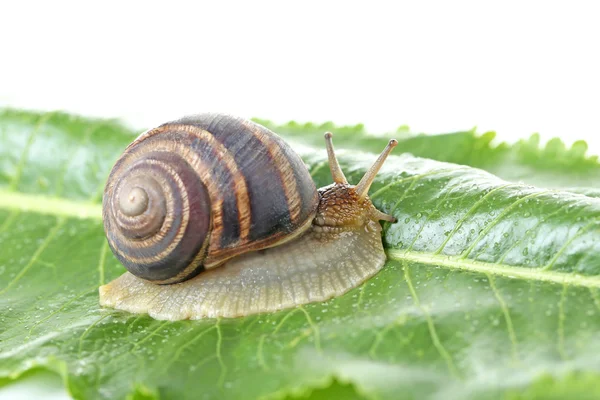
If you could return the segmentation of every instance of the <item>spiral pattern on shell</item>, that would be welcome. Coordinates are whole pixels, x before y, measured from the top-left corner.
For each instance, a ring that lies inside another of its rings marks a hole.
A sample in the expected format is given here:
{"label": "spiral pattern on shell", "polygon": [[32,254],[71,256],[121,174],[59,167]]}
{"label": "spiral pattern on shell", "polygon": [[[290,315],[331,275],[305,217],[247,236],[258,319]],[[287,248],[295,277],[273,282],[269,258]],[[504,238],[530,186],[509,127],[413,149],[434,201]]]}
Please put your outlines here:
{"label": "spiral pattern on shell", "polygon": [[164,124],[143,134],[132,143],[113,167],[106,186],[103,201],[103,219],[109,245],[115,255],[131,273],[141,278],[160,284],[176,283],[189,279],[205,269],[218,266],[227,259],[244,252],[265,248],[294,237],[307,227],[314,216],[318,200],[318,194],[306,167],[301,160],[282,139],[264,127],[242,119],[220,114],[204,114]]}

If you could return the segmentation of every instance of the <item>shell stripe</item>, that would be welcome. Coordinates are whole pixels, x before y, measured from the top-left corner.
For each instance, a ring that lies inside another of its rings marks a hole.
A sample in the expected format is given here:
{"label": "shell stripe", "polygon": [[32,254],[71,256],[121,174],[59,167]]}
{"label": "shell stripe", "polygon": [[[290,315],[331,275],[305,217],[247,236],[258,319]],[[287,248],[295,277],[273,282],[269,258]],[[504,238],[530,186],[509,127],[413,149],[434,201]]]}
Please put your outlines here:
{"label": "shell stripe", "polygon": [[[209,132],[193,125],[168,125],[177,130],[183,130],[193,135],[206,142],[216,153],[219,161],[223,162],[226,168],[230,173],[232,177],[233,189],[237,204],[237,213],[240,230],[239,237],[239,242],[243,243],[247,242],[250,232],[251,217],[250,206],[250,201],[248,195],[248,190],[245,177],[239,169],[237,164],[231,152]],[[218,250],[221,237],[223,233],[224,225],[223,223],[224,219],[221,213],[221,217],[218,221],[213,221],[213,231],[211,237],[211,243],[209,247],[209,252]],[[224,193],[219,193],[222,199]],[[224,190],[221,186],[220,190]]]}
{"label": "shell stripe", "polygon": [[[175,141],[154,139],[151,146],[128,147],[128,151],[122,158],[119,166],[115,168],[113,174],[117,176],[124,169],[135,163],[132,161],[149,153],[165,153],[176,154],[189,164],[193,170],[197,173],[209,192],[209,196],[219,196],[219,188],[216,184],[216,177],[211,176],[209,167],[200,156],[183,143]],[[189,199],[182,182],[178,179],[177,174],[171,167],[158,160],[148,159],[144,162],[155,164],[162,164],[161,166],[171,177],[178,187],[178,191],[181,195],[182,208],[181,224],[170,244],[166,249],[151,257],[136,257],[130,254],[126,255],[130,261],[142,264],[147,264],[161,260],[176,248],[183,236],[189,220]],[[147,240],[137,241],[135,247],[140,248],[158,246],[160,241],[163,240],[173,224],[173,206],[172,201],[167,201],[167,214],[161,230]],[[221,207],[222,201],[218,200],[212,203],[211,212],[218,217],[222,212]],[[174,199],[172,191],[167,186],[162,188],[167,191],[166,198]],[[109,244],[115,248],[115,240],[108,235]],[[122,236],[118,230],[114,230],[118,237]],[[131,241],[126,240],[120,239],[123,244]],[[111,209],[118,210],[114,203]],[[148,134],[143,139],[153,135]],[[119,247],[124,250],[122,243]],[[147,147],[150,151],[144,151]],[[114,190],[114,184],[110,191]]]}
{"label": "shell stripe", "polygon": [[[166,248],[150,257],[137,257],[132,254],[128,254],[127,258],[133,262],[147,264],[161,260],[171,253],[178,246],[182,239],[189,221],[189,201],[185,186],[173,169],[162,161],[147,159],[145,162],[152,165],[157,165],[170,175],[177,187],[181,196],[182,210],[182,214],[181,223],[177,230],[173,239]],[[174,213],[168,211],[166,220],[158,233],[144,240],[131,241],[124,237],[121,233],[117,233],[121,246],[125,243],[132,243],[131,250],[146,248],[159,247],[173,224],[173,221],[170,216]],[[115,246],[113,235],[109,235],[108,240],[111,245]],[[120,210],[113,203],[113,210]],[[167,202],[168,207],[172,207],[172,202]],[[120,211],[116,211],[120,215]]]}
{"label": "shell stripe", "polygon": [[244,121],[244,125],[252,134],[267,150],[273,162],[277,169],[286,200],[291,223],[293,224],[297,223],[301,209],[300,199],[297,195],[297,182],[292,165],[287,157],[282,150],[281,145],[259,128],[259,126],[248,121]]}
{"label": "shell stripe", "polygon": [[[121,184],[107,186],[105,193],[111,200],[114,219],[106,222],[105,226],[118,223],[121,229],[112,229],[107,234],[112,249],[119,247],[121,255],[130,263],[140,264],[141,276],[159,284],[176,283],[195,275],[204,269],[214,268],[230,258],[244,252],[268,247],[291,240],[304,232],[314,217],[318,195],[311,178],[304,170],[303,161],[290,150],[280,137],[263,127],[242,119],[216,115],[208,117],[170,122],[143,133],[129,145],[111,173],[118,177],[128,170],[143,177],[145,173],[136,166],[140,157],[147,162],[149,177],[160,182],[165,202],[160,198],[162,210],[163,219],[155,219],[158,230],[154,235],[149,235],[152,219],[143,216],[128,217],[121,212],[119,207]],[[133,272],[138,266],[127,266]],[[170,268],[173,274],[166,274]]]}
{"label": "shell stripe", "polygon": [[174,277],[165,280],[159,281],[155,281],[155,283],[160,284],[168,284],[173,283],[180,282],[184,280],[189,276],[194,276],[204,269],[203,263],[209,242],[210,242],[210,237],[211,236],[207,235],[204,241],[200,250],[186,268]]}
{"label": "shell stripe", "polygon": [[[223,162],[226,168],[232,176],[233,188],[237,204],[238,218],[240,228],[239,241],[236,245],[247,242],[249,237],[251,222],[250,201],[248,197],[248,190],[245,177],[239,169],[231,152],[209,132],[196,126],[180,124],[167,124],[148,132],[142,134],[138,140],[146,139],[150,136],[158,134],[164,131],[185,131],[204,142],[213,150],[219,160]],[[193,167],[201,175],[201,179],[205,184],[209,191],[212,202],[213,220],[213,228],[209,248],[209,253],[218,252],[219,248],[220,239],[223,233],[224,225],[223,207],[224,195],[222,192],[222,187],[217,186],[218,177],[212,175],[211,168]],[[189,152],[195,154],[188,149],[185,149]]]}

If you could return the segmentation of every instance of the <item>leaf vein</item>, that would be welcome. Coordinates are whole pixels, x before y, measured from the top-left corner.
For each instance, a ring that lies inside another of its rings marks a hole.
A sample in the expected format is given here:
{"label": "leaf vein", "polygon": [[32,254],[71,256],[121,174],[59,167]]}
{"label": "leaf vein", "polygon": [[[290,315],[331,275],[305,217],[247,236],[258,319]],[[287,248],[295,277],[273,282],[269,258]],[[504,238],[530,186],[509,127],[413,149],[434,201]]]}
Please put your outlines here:
{"label": "leaf vein", "polygon": [[89,125],[85,130],[82,138],[73,152],[70,156],[66,158],[61,167],[61,172],[59,177],[57,180],[55,193],[58,198],[62,195],[64,188],[64,183],[66,179],[67,175],[69,171],[69,166],[82,147],[89,142],[91,135],[95,128]]}
{"label": "leaf vein", "polygon": [[415,304],[421,311],[425,317],[427,322],[429,332],[433,343],[440,355],[445,361],[450,373],[455,377],[459,377],[458,369],[456,367],[452,358],[441,342],[438,335],[432,318],[429,312],[420,302],[414,286],[411,281],[409,267],[408,263],[404,262],[403,265],[405,279]]}
{"label": "leaf vein", "polygon": [[318,352],[322,353],[322,350],[320,340],[320,332],[318,327],[314,322],[304,307],[304,306],[300,305],[298,308],[303,312],[312,331],[315,339],[315,346]]}
{"label": "leaf vein", "polygon": [[264,343],[266,336],[266,334],[262,334],[259,339],[259,342],[257,348],[257,359],[259,364],[264,371],[268,371],[269,369],[265,361],[264,354]]}
{"label": "leaf vein", "polygon": [[4,222],[0,227],[0,233],[3,233],[9,229],[17,218],[19,216],[20,212],[19,210],[12,210]]}
{"label": "leaf vein", "polygon": [[540,268],[545,271],[547,270],[551,270],[559,258],[575,239],[579,237],[584,233],[593,226],[598,223],[598,219],[594,219],[594,220],[578,230],[572,237],[567,240],[554,256],[548,263],[547,265]]}
{"label": "leaf vein", "polygon": [[446,245],[454,235],[460,228],[466,219],[470,216],[477,210],[479,206],[486,202],[489,197],[494,193],[513,184],[508,184],[501,186],[497,187],[491,190],[483,196],[476,202],[472,206],[457,222],[454,228],[448,236],[440,246],[433,254],[440,254],[443,250]]}
{"label": "leaf vein", "polygon": [[511,351],[514,362],[518,360],[518,344],[517,339],[509,309],[507,305],[495,283],[494,277],[489,274],[486,274],[491,288],[495,296],[501,307],[507,327],[509,337],[511,344]]}
{"label": "leaf vein", "polygon": [[111,315],[112,314],[105,314],[88,326],[82,333],[79,338],[78,353],[78,359],[81,359],[81,357],[83,350],[83,342],[85,338],[94,327],[103,320]]}
{"label": "leaf vein", "polygon": [[[451,195],[453,189],[459,185],[453,185],[447,192],[444,196],[436,205],[429,215],[427,217],[416,234],[413,240],[409,246],[406,251],[409,252],[413,249],[420,235],[424,229],[426,225],[431,219],[435,214],[439,213],[440,207],[447,199]],[[465,196],[465,195],[459,197],[459,199]]]}
{"label": "leaf vein", "polygon": [[216,354],[221,370],[218,382],[218,387],[223,388],[227,371],[227,368],[222,356],[222,334],[221,327],[220,322],[221,324],[221,318],[217,318],[215,326],[217,330]]}
{"label": "leaf vein", "polygon": [[184,350],[196,342],[209,332],[214,329],[216,329],[215,325],[207,327],[209,328],[203,330],[199,333],[193,338],[178,348],[174,355],[170,358],[168,362],[165,363],[164,370],[168,370],[179,358]]}
{"label": "leaf vein", "polygon": [[[502,264],[504,260],[511,251],[519,245],[526,239],[536,232],[539,226],[543,223],[543,219],[539,219],[535,226],[530,228],[522,235],[505,251],[501,255],[498,261],[499,264]],[[546,220],[551,217],[562,211],[568,204],[564,204],[553,212],[545,216]],[[583,210],[581,208],[580,212],[575,215],[575,217],[579,216]],[[575,204],[582,202],[582,200],[578,200]]]}
{"label": "leaf vein", "polygon": [[483,237],[489,233],[494,226],[506,215],[519,204],[530,199],[553,192],[554,191],[543,191],[541,192],[537,192],[520,198],[507,207],[493,220],[480,232],[478,236],[462,255],[462,258],[466,258],[471,252]]}
{"label": "leaf vein", "polygon": [[424,177],[428,176],[442,173],[447,172],[453,172],[461,170],[459,169],[450,169],[444,168],[446,169],[441,169],[435,170],[420,174],[396,180],[393,181],[374,192],[369,198],[374,199],[386,191],[391,187],[413,180],[418,180]]}
{"label": "leaf vein", "polygon": [[99,285],[101,286],[105,284],[105,266],[108,248],[108,241],[104,239],[100,254],[98,267],[99,273]]}
{"label": "leaf vein", "polygon": [[77,295],[70,300],[64,303],[63,305],[47,315],[47,316],[37,321],[31,326],[29,330],[28,335],[25,340],[29,339],[32,333],[35,328],[65,309],[71,304],[88,294],[98,289],[94,286],[94,287],[88,289]]}
{"label": "leaf vein", "polygon": [[66,219],[61,217],[57,219],[57,222],[43,241],[38,247],[27,264],[23,268],[1,291],[0,289],[0,295],[5,293],[9,289],[17,283],[28,271],[36,262],[48,245],[54,238],[60,229],[66,221]]}
{"label": "leaf vein", "polygon": [[9,184],[9,190],[14,191],[16,190],[21,180],[22,173],[26,166],[28,159],[28,155],[38,133],[41,128],[48,120],[53,114],[52,113],[48,113],[40,116],[34,127],[31,132],[24,147],[17,165],[15,173]]}

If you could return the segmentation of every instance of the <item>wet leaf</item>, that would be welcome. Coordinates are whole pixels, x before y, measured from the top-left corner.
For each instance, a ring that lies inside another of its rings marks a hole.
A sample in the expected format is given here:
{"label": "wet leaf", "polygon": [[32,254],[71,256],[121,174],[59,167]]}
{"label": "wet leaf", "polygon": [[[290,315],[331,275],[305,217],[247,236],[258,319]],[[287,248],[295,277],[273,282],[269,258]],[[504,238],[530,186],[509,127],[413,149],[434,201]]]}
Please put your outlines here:
{"label": "wet leaf", "polygon": [[[409,153],[390,158],[370,193],[379,209],[397,216],[398,223],[384,225],[384,240],[389,260],[380,274],[340,298],[291,310],[237,319],[167,322],[98,307],[98,286],[120,275],[124,271],[109,251],[103,234],[99,203],[106,175],[123,148],[132,140],[135,134],[114,121],[90,120],[60,113],[44,114],[6,110],[0,117],[0,386],[33,369],[44,368],[61,373],[71,394],[79,399],[148,398],[319,398],[354,397],[370,399],[423,399],[538,398],[551,395],[585,394],[577,386],[598,387],[600,362],[600,205],[596,159],[585,156],[581,143],[568,150],[554,143],[541,150],[531,142],[490,147],[490,138],[469,132],[429,137],[400,134],[401,148]],[[352,128],[341,128],[335,146],[354,150],[341,151],[342,166],[351,182],[356,182],[375,157],[355,149],[378,151],[383,145]],[[280,127],[295,143],[319,186],[330,183],[319,127]],[[533,187],[517,181],[511,171],[521,169]],[[506,181],[472,165],[499,173]],[[559,167],[544,158],[550,152]],[[551,182],[551,173],[561,177]]]}

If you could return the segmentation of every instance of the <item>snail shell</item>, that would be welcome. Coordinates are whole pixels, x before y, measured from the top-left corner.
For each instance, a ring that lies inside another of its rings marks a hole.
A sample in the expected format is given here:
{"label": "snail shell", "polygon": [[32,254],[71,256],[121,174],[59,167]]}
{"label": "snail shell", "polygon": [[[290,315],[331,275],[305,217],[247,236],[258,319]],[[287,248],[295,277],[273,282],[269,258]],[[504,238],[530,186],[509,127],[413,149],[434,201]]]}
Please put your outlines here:
{"label": "snail shell", "polygon": [[298,155],[279,137],[269,130],[252,122],[226,115],[202,114],[162,125],[143,134],[128,147],[112,169],[104,192],[103,213],[104,226],[110,247],[121,263],[135,276],[159,284],[177,283],[191,278],[206,269],[214,268],[230,258],[243,253],[272,246],[290,239],[308,228],[318,205],[317,191],[306,167]]}
{"label": "snail shell", "polygon": [[111,172],[105,191],[103,215],[106,233],[110,247],[129,272],[100,288],[100,304],[135,313],[146,313],[157,319],[175,320],[211,317],[234,317],[279,310],[340,295],[359,285],[382,268],[386,258],[382,244],[379,220],[396,221],[393,217],[378,211],[367,196],[368,190],[382,164],[397,142],[392,139],[374,164],[355,187],[348,183],[335,157],[331,133],[325,134],[329,163],[334,183],[317,191],[305,165],[284,141],[266,128],[248,121],[226,115],[205,114],[164,124],[143,134],[127,148]]}

